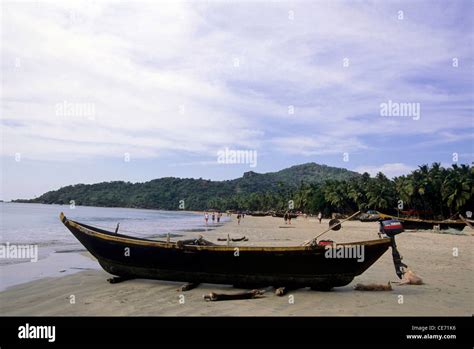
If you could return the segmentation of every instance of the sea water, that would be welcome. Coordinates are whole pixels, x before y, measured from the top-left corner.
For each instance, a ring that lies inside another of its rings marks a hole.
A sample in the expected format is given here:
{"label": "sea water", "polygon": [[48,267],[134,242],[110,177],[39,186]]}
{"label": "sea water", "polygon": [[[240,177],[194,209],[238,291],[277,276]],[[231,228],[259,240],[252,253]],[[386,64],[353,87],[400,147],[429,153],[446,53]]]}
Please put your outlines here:
{"label": "sea water", "polygon": [[[0,290],[13,285],[46,277],[63,275],[76,271],[87,269],[100,268],[97,262],[84,256],[85,249],[62,223],[59,218],[60,212],[64,212],[67,218],[114,232],[119,222],[119,232],[123,234],[150,239],[162,239],[169,233],[175,240],[197,231],[205,231],[212,228],[212,224],[206,227],[204,221],[203,214],[183,211],[168,211],[126,208],[115,208],[57,205],[30,204],[20,203],[0,203],[0,245],[35,246],[38,252],[37,262],[33,262],[29,259],[7,258],[0,258]],[[228,218],[223,216],[220,222],[225,222]]]}

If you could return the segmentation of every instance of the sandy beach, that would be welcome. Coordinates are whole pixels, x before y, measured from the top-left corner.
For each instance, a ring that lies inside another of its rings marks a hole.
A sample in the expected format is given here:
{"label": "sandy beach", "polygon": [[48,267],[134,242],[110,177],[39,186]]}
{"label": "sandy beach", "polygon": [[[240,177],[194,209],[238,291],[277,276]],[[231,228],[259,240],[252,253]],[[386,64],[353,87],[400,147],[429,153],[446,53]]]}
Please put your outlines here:
{"label": "sandy beach", "polygon": [[[435,316],[472,315],[474,311],[473,237],[466,227],[463,235],[440,234],[429,231],[407,232],[397,236],[397,244],[406,264],[423,279],[425,284],[417,286],[392,284],[394,290],[385,292],[363,292],[352,289],[356,283],[376,283],[385,284],[389,281],[399,281],[395,273],[390,251],[386,252],[381,259],[349,285],[326,292],[319,292],[308,289],[295,290],[282,297],[278,297],[270,290],[260,299],[215,302],[205,302],[202,295],[212,292],[234,292],[239,291],[230,286],[205,284],[186,292],[178,292],[177,288],[183,283],[148,280],[132,280],[117,284],[110,284],[105,280],[111,276],[102,270],[88,270],[61,277],[47,278],[11,287],[0,293],[0,315],[29,315],[38,316],[61,315],[73,316],[77,315],[132,316],[150,315],[181,316],[279,316],[288,315],[311,316],[371,315],[390,316],[417,316],[430,315]],[[298,245],[327,228],[327,219],[320,225],[315,218],[293,220],[291,226],[285,226],[282,218],[245,216],[239,227],[234,216],[232,221],[207,232],[196,232],[186,236],[202,236],[213,242],[230,234],[231,238],[245,236],[249,238],[248,242],[232,243],[251,245]],[[358,221],[345,222],[341,231],[327,233],[323,239],[331,239],[337,242],[344,242],[377,239],[378,223],[362,223]],[[457,256],[453,255],[457,248]]]}

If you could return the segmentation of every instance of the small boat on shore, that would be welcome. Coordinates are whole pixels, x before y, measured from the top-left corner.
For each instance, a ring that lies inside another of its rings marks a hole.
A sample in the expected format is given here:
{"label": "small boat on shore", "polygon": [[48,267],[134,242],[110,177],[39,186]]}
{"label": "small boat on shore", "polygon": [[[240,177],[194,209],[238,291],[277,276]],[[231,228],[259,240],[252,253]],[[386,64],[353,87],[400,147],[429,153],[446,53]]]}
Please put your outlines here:
{"label": "small boat on shore", "polygon": [[400,221],[403,225],[404,229],[411,230],[428,230],[437,229],[434,227],[439,227],[440,230],[453,229],[460,231],[464,229],[467,224],[461,220],[425,220],[414,218],[398,217],[381,213],[379,213],[379,217],[384,220],[387,219],[389,220],[392,219]]}
{"label": "small boat on shore", "polygon": [[376,211],[370,210],[365,213],[361,213],[358,217],[359,221],[364,222],[375,222],[380,220],[380,217],[378,212]]}
{"label": "small boat on shore", "polygon": [[[284,218],[285,214],[285,212],[277,212],[272,214],[272,217]],[[289,218],[294,219],[295,219],[299,216],[298,215],[294,213],[290,213],[288,214]]]}
{"label": "small boat on shore", "polygon": [[252,212],[250,212],[249,215],[252,216],[259,217],[268,216],[269,214],[268,212],[254,211]]}
{"label": "small boat on shore", "polygon": [[[379,259],[391,245],[392,240],[388,238],[334,245],[306,245],[286,247],[270,247],[218,245],[200,238],[176,242],[151,240],[124,235],[117,232],[112,232],[77,222],[69,219],[61,212],[60,220],[89,252],[96,258],[105,271],[120,278],[129,279],[138,278],[203,283],[229,284],[243,287],[269,286],[306,287],[324,290],[347,285],[357,276],[361,274]],[[342,258],[327,257],[328,248],[336,257],[336,249],[341,247],[346,250],[357,249],[363,250],[363,259],[356,255]]]}

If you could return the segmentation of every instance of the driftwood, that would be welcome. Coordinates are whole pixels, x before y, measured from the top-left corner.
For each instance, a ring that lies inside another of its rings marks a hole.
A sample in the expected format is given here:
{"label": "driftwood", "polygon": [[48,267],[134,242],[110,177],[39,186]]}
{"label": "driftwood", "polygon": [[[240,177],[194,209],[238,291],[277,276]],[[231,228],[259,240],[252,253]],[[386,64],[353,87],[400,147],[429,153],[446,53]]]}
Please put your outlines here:
{"label": "driftwood", "polygon": [[[240,238],[234,238],[230,239],[230,241],[235,242],[244,241],[248,241],[248,238],[245,236],[244,236]],[[217,241],[228,241],[228,238],[217,238]]]}
{"label": "driftwood", "polygon": [[232,294],[228,294],[218,293],[212,292],[206,295],[203,295],[203,298],[207,301],[212,301],[235,300],[248,299],[261,298],[264,293],[264,291],[263,291],[255,289],[254,290],[236,293]]}
{"label": "driftwood", "polygon": [[363,291],[391,291],[393,290],[390,282],[389,281],[387,285],[379,284],[362,284],[358,283],[354,288],[354,290]]}
{"label": "driftwood", "polygon": [[182,292],[191,290],[199,286],[201,284],[199,283],[187,283],[181,286],[177,289],[178,292]]}

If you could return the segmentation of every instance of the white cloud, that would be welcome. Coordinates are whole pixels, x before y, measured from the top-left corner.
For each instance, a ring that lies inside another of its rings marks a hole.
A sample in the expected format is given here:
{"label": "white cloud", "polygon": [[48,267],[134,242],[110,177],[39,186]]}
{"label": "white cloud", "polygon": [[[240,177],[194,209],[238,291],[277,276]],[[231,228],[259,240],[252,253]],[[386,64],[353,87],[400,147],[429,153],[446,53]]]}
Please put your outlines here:
{"label": "white cloud", "polygon": [[[5,3],[2,28],[3,85],[2,108],[3,156],[21,152],[27,158],[48,160],[81,157],[122,157],[125,151],[137,157],[156,157],[165,152],[187,152],[208,157],[225,146],[266,150],[272,147],[289,154],[315,155],[367,149],[373,135],[428,134],[445,130],[451,134],[471,123],[470,93],[453,94],[440,88],[412,83],[420,71],[438,70],[440,64],[449,65],[453,55],[469,57],[469,45],[464,45],[473,35],[456,36],[456,32],[423,21],[412,13],[402,23],[396,19],[397,8],[391,5],[347,4],[337,2],[247,3],[127,2],[110,1],[78,2],[49,1],[44,3]],[[388,99],[421,103],[421,121],[381,118],[378,105]],[[80,117],[63,119],[54,113],[54,106],[64,101],[95,104],[95,121]],[[462,81],[462,76],[449,69],[439,73],[441,80]],[[342,68],[342,59],[349,57],[350,67]],[[288,105],[295,105],[295,115],[288,115]],[[449,102],[466,108],[449,109]],[[287,19],[289,10],[294,11],[294,20]],[[450,124],[445,123],[449,112]],[[233,66],[236,58],[240,65]]]}
{"label": "white cloud", "polygon": [[342,159],[342,153],[354,152],[365,149],[368,147],[355,138],[347,138],[340,140],[328,136],[315,134],[313,137],[307,137],[293,136],[277,138],[273,140],[274,145],[276,150],[282,152],[289,154],[298,154],[308,156],[330,154],[340,154]]}
{"label": "white cloud", "polygon": [[371,176],[375,176],[377,173],[381,172],[390,178],[394,177],[408,174],[416,169],[416,167],[412,166],[402,163],[388,163],[378,166],[361,166],[355,169],[356,172],[362,173],[366,172],[370,174]]}

